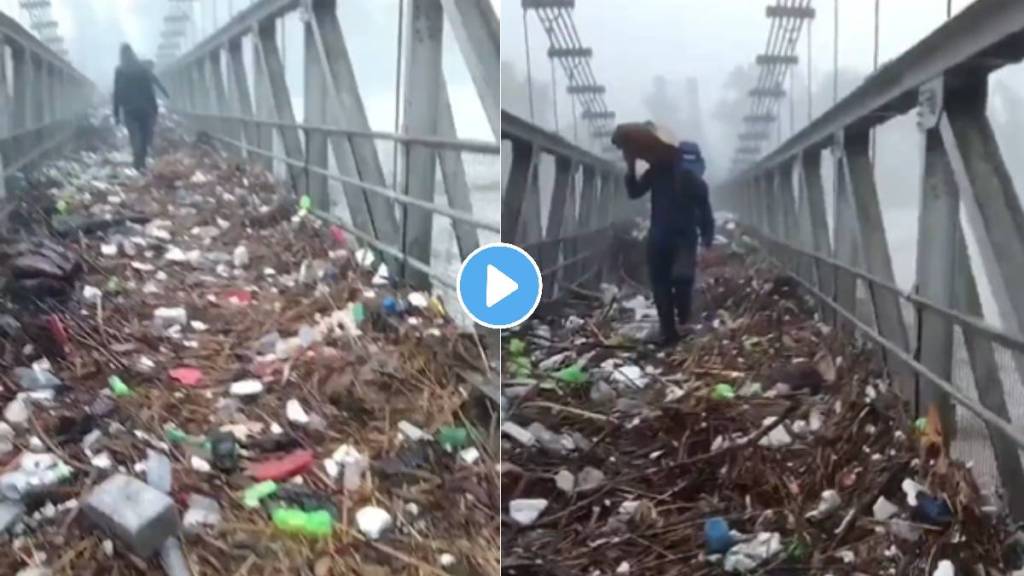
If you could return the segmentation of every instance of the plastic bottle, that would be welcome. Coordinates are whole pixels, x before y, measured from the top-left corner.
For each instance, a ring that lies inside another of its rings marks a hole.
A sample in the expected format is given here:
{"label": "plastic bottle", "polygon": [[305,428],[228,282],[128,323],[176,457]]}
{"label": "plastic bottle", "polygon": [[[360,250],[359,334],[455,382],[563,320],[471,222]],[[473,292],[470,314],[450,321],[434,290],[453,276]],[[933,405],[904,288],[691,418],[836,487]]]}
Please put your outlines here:
{"label": "plastic bottle", "polygon": [[122,397],[131,396],[133,393],[131,389],[126,385],[120,377],[116,375],[113,375],[108,378],[108,383],[111,390],[116,397]]}
{"label": "plastic bottle", "polygon": [[293,508],[278,508],[272,512],[272,519],[275,525],[285,533],[313,537],[329,537],[333,531],[333,519],[327,511],[323,510],[308,512]]}

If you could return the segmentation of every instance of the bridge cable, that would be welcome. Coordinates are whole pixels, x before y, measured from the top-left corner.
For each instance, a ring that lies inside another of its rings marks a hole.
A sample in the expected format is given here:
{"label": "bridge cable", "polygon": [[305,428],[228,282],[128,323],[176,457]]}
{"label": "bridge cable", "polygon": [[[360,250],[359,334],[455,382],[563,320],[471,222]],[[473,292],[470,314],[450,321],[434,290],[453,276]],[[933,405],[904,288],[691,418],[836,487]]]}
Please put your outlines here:
{"label": "bridge cable", "polygon": [[[397,28],[397,43],[395,88],[394,129],[395,134],[400,133],[401,127],[400,121],[401,109],[401,94],[403,87],[402,76],[403,56],[404,34],[404,18],[405,0],[399,0]],[[399,161],[399,143],[396,139],[393,143],[392,183],[396,191],[398,191]]]}
{"label": "bridge cable", "polygon": [[[874,13],[874,42],[873,65],[873,71],[877,71],[879,60],[879,41],[880,19],[880,0],[875,0]],[[869,158],[874,161],[876,153],[876,139],[877,129],[872,127],[871,134],[871,142]]]}
{"label": "bridge cable", "polygon": [[808,22],[807,45],[807,126],[813,121],[813,69],[812,67],[813,53],[812,32],[813,20]]}
{"label": "bridge cable", "polygon": [[[399,0],[397,26],[397,40],[395,90],[395,109],[394,130],[395,134],[399,134],[401,130],[401,102],[404,86],[402,68],[404,60],[403,53],[405,26],[405,0]],[[408,255],[408,205],[403,205],[401,212],[401,232],[402,256],[400,274],[403,279],[406,275],[409,266]],[[396,139],[393,144],[392,175],[392,182],[395,193],[400,193],[399,180],[399,143]],[[403,168],[402,189],[405,195],[409,196],[408,160],[409,154],[409,147],[404,145],[400,147],[404,158]],[[374,220],[367,191],[363,190],[364,201],[367,205],[367,212],[369,216],[372,229],[376,231],[376,224]]]}
{"label": "bridge cable", "polygon": [[559,133],[559,122],[557,96],[557,88],[555,64],[553,59],[549,59],[551,79],[553,109],[554,129],[555,133]]}
{"label": "bridge cable", "polygon": [[[744,126],[733,159],[733,170],[738,169],[757,159],[761,154],[761,147],[769,143],[772,135],[772,123],[781,122],[784,99],[792,94],[794,83],[790,77],[790,94],[784,90],[788,74],[792,74],[798,61],[796,53],[804,21],[809,22],[816,16],[810,0],[776,0],[776,5],[768,7],[766,13],[770,20],[769,32],[763,53],[758,55],[755,61],[758,69],[756,85],[749,91],[749,113],[743,117]],[[782,126],[776,123],[775,136],[781,140]],[[808,90],[812,89],[809,82]]]}
{"label": "bridge cable", "polygon": [[834,25],[833,48],[833,107],[838,103],[838,74],[839,52],[839,0],[834,0]]}
{"label": "bridge cable", "polygon": [[527,11],[524,7],[523,14],[524,47],[526,56],[526,64],[527,82],[529,109],[531,122],[536,122],[534,111],[532,75],[528,28]]}
{"label": "bridge cable", "polygon": [[[573,132],[573,139],[574,143],[578,144],[579,139],[578,130],[578,118],[576,110],[576,102],[575,98],[569,98],[572,112]],[[570,85],[574,83],[572,72],[568,80]]]}

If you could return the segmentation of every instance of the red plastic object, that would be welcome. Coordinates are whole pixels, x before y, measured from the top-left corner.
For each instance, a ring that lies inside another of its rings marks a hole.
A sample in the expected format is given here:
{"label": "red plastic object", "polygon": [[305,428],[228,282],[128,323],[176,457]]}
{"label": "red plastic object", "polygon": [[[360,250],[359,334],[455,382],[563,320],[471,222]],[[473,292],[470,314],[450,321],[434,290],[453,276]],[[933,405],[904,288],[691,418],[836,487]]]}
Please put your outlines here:
{"label": "red plastic object", "polygon": [[339,245],[343,247],[347,246],[347,238],[345,234],[344,230],[336,225],[332,225],[330,228],[330,232],[333,238]]}
{"label": "red plastic object", "polygon": [[69,344],[69,338],[62,322],[58,316],[52,314],[46,317],[46,321],[47,325],[55,341],[62,349],[66,349]]}
{"label": "red plastic object", "polygon": [[247,470],[248,474],[257,480],[262,481],[267,480],[284,481],[303,472],[313,464],[315,458],[313,452],[309,450],[298,450],[278,459],[266,461],[250,465]]}
{"label": "red plastic object", "polygon": [[171,369],[169,372],[170,377],[176,380],[183,385],[187,387],[197,387],[203,379],[203,375],[202,371],[196,368],[188,367],[181,367],[179,368]]}
{"label": "red plastic object", "polygon": [[250,291],[242,289],[235,289],[224,292],[222,296],[225,300],[231,303],[241,305],[247,305],[252,302],[252,295]]}

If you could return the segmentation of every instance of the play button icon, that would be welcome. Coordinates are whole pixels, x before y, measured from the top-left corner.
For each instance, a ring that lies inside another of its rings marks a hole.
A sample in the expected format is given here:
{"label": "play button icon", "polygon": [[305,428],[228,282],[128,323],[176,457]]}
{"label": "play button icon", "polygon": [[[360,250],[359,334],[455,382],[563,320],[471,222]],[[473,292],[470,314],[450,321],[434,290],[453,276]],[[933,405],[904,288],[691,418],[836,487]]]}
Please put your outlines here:
{"label": "play button icon", "polygon": [[519,288],[519,285],[511,278],[492,265],[488,264],[486,271],[485,306],[489,309],[512,294]]}
{"label": "play button icon", "polygon": [[502,243],[492,243],[474,250],[463,262],[457,278],[457,291],[459,300],[466,313],[476,322],[486,327],[499,329],[510,328],[526,320],[534,311],[539,303],[542,290],[542,277],[538,266],[531,256],[518,246]]}

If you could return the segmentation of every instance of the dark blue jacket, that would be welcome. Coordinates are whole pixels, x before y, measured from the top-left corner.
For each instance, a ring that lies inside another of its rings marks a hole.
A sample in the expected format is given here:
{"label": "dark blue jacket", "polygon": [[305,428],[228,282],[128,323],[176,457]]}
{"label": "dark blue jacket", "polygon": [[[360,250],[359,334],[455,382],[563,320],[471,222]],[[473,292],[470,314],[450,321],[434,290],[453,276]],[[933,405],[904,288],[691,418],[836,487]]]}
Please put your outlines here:
{"label": "dark blue jacket", "polygon": [[697,234],[699,229],[700,239],[705,247],[710,247],[714,237],[714,221],[709,201],[708,186],[702,178],[686,170],[678,170],[670,163],[651,166],[638,180],[633,170],[629,170],[625,177],[626,190],[630,198],[637,199],[651,191],[651,233],[658,236],[669,235],[682,237],[690,246],[696,246]]}
{"label": "dark blue jacket", "polygon": [[135,62],[124,65],[118,66],[115,72],[115,85],[113,95],[113,113],[116,118],[122,112],[132,115],[146,114],[155,115],[158,110],[155,91],[157,88],[168,98],[168,92],[152,71],[141,62]]}

